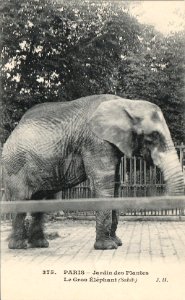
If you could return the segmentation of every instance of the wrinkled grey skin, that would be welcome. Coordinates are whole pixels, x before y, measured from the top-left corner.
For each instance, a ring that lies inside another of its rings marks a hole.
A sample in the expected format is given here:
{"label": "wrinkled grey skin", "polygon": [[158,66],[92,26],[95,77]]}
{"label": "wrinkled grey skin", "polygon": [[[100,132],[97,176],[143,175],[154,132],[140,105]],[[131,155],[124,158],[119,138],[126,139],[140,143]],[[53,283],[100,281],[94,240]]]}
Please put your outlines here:
{"label": "wrinkled grey skin", "polygon": [[[183,176],[176,152],[167,126],[161,111],[157,106],[146,101],[136,101],[124,99],[114,95],[95,95],[64,103],[47,103],[38,105],[27,111],[5,144],[3,151],[3,158],[6,193],[9,200],[52,198],[53,194],[66,188],[72,187],[80,183],[89,177],[95,197],[112,197],[117,196],[117,187],[115,183],[118,179],[118,173],[121,155],[125,154],[130,157],[137,154],[151,157],[154,163],[163,171],[169,194],[179,195],[184,193],[184,183]],[[116,235],[119,212],[107,210],[96,212],[96,240],[94,245],[95,249],[114,249],[123,243]],[[9,242],[9,249],[27,248],[26,232],[24,226],[24,219],[27,214],[17,214],[13,224],[12,236]],[[44,236],[42,223],[43,213],[34,213],[28,243],[33,247],[48,247],[48,242]]]}

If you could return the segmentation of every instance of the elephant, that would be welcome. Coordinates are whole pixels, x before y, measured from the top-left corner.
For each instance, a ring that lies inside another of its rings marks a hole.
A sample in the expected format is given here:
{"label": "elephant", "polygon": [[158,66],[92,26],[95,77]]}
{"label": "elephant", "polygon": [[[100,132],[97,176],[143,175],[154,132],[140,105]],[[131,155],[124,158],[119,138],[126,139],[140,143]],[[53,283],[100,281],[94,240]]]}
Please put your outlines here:
{"label": "elephant", "polygon": [[[147,158],[149,154],[154,164],[162,170],[167,188],[167,193],[171,195],[184,195],[184,181],[180,163],[169,130],[162,112],[159,107],[152,103],[144,100],[132,100],[109,94],[93,95],[67,102],[50,102],[36,105],[27,111],[9,137],[4,145],[2,154],[6,194],[8,200],[40,200],[46,198],[51,199],[52,195],[67,188],[71,188],[89,178],[94,197],[118,197],[118,187],[116,183],[119,177],[119,168],[121,157],[125,155],[129,157],[137,155]],[[9,249],[24,249],[28,247],[48,247],[49,244],[45,237],[43,227],[43,212],[32,213],[32,221],[29,234],[27,238],[24,224],[26,213],[17,213],[13,221],[11,237],[9,243]],[[96,237],[94,245],[94,249],[116,249],[122,245],[122,241],[116,234],[119,217],[119,211],[106,209],[106,206],[104,210],[96,211]]]}

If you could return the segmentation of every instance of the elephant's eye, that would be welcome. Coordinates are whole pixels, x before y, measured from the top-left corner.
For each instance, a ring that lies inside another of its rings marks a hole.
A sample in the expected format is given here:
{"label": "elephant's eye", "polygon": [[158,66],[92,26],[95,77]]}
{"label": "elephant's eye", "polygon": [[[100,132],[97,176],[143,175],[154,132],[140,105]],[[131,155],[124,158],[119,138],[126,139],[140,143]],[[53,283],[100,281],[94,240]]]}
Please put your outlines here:
{"label": "elephant's eye", "polygon": [[159,139],[160,135],[159,132],[155,131],[152,132],[152,133],[147,136],[147,140],[153,141],[154,143],[154,141]]}
{"label": "elephant's eye", "polygon": [[151,140],[147,140],[146,143],[147,141],[147,145],[153,145],[155,143]]}
{"label": "elephant's eye", "polygon": [[158,131],[154,131],[154,133],[153,131],[151,135],[153,139],[158,138],[160,135]]}
{"label": "elephant's eye", "polygon": [[164,137],[157,131],[153,131],[152,133],[145,137],[146,143],[147,145],[152,146],[152,145],[155,146],[159,146],[161,149],[161,151],[164,146]]}
{"label": "elephant's eye", "polygon": [[147,145],[148,144],[150,145],[153,144],[153,140],[151,136],[145,136],[145,139],[144,139]]}

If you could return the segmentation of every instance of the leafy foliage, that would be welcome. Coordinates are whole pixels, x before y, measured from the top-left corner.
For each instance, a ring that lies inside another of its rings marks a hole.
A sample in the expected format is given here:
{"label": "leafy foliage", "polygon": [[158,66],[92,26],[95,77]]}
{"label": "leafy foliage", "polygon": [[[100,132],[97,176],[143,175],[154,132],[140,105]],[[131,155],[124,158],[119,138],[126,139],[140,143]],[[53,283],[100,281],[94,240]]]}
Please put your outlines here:
{"label": "leafy foliage", "polygon": [[176,141],[185,141],[184,124],[184,71],[185,65],[184,32],[167,37],[162,36],[151,27],[140,24],[129,12],[129,3],[100,2],[84,1],[68,1],[52,2],[48,0],[8,0],[1,2],[2,24],[2,98],[1,106],[2,120],[2,129],[0,133],[1,140],[4,142],[18,122],[25,111],[35,104],[48,101],[69,101],[86,95],[105,93],[117,94],[128,98],[137,99],[141,98],[154,102],[162,108],[172,133],[173,137]]}

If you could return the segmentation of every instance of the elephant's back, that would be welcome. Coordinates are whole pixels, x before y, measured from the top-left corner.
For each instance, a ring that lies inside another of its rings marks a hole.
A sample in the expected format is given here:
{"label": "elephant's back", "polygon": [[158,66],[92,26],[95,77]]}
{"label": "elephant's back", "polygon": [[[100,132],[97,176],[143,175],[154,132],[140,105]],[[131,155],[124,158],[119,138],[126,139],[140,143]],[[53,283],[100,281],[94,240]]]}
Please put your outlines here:
{"label": "elephant's back", "polygon": [[36,105],[29,109],[23,116],[20,122],[24,122],[29,119],[35,120],[37,119],[38,120],[42,118],[50,118],[54,117],[60,119],[66,119],[78,114],[78,116],[83,115],[85,110],[86,112],[92,109],[92,110],[102,102],[111,100],[114,98],[119,98],[118,96],[106,94],[101,94],[103,95],[94,95],[83,97],[80,98],[75,100],[64,102],[47,102],[39,104]]}
{"label": "elephant's back", "polygon": [[[61,147],[65,147],[66,139],[65,133],[73,133],[74,137],[70,140],[78,141],[78,135],[82,136],[82,133],[85,129],[87,119],[98,105],[103,101],[107,101],[117,97],[116,95],[102,95],[96,95],[80,98],[79,99],[67,102],[48,102],[36,105],[25,113],[19,123],[6,142],[3,148],[3,157],[5,161],[11,160],[17,156],[20,158],[20,154],[25,157],[25,153],[34,152],[38,154],[43,153],[43,149],[47,149],[47,153],[44,153],[49,159],[53,153],[53,147],[58,154]],[[79,132],[79,128],[81,128],[81,132]]]}
{"label": "elephant's back", "polygon": [[61,119],[65,119],[69,117],[74,114],[77,110],[80,110],[81,106],[79,102],[80,101],[72,101],[70,102],[48,102],[36,105],[27,111],[23,116],[20,122],[22,123],[27,121],[28,120],[34,120],[49,119],[56,118]]}
{"label": "elephant's back", "polygon": [[61,140],[63,133],[68,130],[71,125],[71,121],[76,113],[78,115],[76,111],[79,110],[80,112],[80,105],[77,101],[73,101],[73,104],[68,102],[62,102],[64,103],[56,102],[48,102],[36,105],[30,109],[24,114],[19,123],[15,128],[7,140],[4,145],[2,154],[5,161],[8,156],[12,157],[18,152],[22,152],[37,149],[37,151],[41,151],[43,146],[48,149],[57,141]]}

